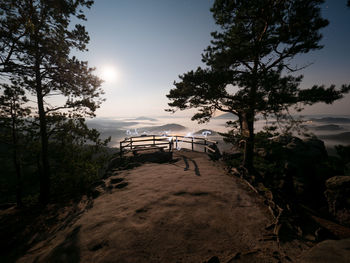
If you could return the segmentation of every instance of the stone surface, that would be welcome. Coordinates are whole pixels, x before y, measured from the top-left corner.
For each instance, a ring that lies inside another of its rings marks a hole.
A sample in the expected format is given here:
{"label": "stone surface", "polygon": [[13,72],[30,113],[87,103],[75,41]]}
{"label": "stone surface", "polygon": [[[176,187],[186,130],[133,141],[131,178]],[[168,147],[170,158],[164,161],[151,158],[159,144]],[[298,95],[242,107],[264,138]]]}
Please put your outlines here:
{"label": "stone surface", "polygon": [[213,256],[207,263],[220,263],[220,261],[218,257],[217,256]]}
{"label": "stone surface", "polygon": [[338,221],[343,224],[350,226],[350,176],[336,176],[329,178],[326,182],[326,188],[325,195],[327,199],[329,210],[329,212],[333,214]]}
{"label": "stone surface", "polygon": [[282,171],[271,174],[269,178],[271,178],[269,184],[275,189],[279,189],[290,196],[294,196],[298,199],[309,204],[319,205],[322,201],[326,205],[323,194],[325,189],[324,181],[334,174],[329,173],[327,166],[328,155],[323,141],[316,138],[310,138],[303,140],[297,137],[285,136],[281,136],[274,139],[271,144],[271,148],[267,155],[266,159],[281,166]]}
{"label": "stone surface", "polygon": [[[114,188],[94,199],[92,207],[86,211],[75,221],[48,238],[31,245],[24,255],[17,262],[123,262],[165,262],[169,263],[182,262],[196,262],[215,261],[227,262],[239,252],[246,258],[259,257],[259,262],[278,262],[269,251],[264,252],[267,247],[277,249],[277,242],[263,239],[272,234],[270,230],[265,230],[266,226],[274,222],[274,219],[260,197],[249,188],[241,179],[227,175],[223,165],[220,161],[212,162],[205,153],[178,151],[174,153],[176,162],[162,164],[148,163],[133,169],[120,171],[119,178],[124,178],[128,185],[122,189]],[[291,254],[299,254],[301,249],[297,246],[293,246]],[[261,252],[252,254],[252,250]]]}
{"label": "stone surface", "polygon": [[343,187],[350,188],[350,176],[335,176],[330,178],[326,181],[326,185],[327,189],[333,190],[337,190],[345,188]]}
{"label": "stone surface", "polygon": [[110,181],[111,184],[116,184],[121,182],[125,179],[123,178],[111,178]]}
{"label": "stone surface", "polygon": [[345,239],[341,240],[327,240],[320,243],[315,246],[301,255],[300,260],[297,260],[297,262],[304,263],[346,263],[350,262],[350,239]]}

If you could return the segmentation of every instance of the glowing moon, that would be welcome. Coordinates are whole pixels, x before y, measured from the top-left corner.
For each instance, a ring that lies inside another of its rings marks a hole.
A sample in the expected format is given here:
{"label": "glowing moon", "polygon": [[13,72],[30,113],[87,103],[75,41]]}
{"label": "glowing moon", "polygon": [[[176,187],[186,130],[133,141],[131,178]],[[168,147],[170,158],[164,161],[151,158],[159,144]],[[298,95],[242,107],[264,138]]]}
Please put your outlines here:
{"label": "glowing moon", "polygon": [[100,76],[105,82],[112,83],[116,82],[118,80],[119,76],[117,69],[113,66],[103,66],[101,69]]}

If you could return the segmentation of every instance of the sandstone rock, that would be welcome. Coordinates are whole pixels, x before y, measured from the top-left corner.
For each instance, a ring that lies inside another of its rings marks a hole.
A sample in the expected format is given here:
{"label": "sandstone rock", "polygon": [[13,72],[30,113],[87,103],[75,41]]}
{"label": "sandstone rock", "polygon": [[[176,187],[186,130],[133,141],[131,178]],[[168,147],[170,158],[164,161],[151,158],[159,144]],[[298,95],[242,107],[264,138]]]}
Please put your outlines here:
{"label": "sandstone rock", "polygon": [[120,189],[121,189],[127,186],[129,184],[126,182],[118,184],[115,186],[115,188]]}
{"label": "sandstone rock", "polygon": [[273,172],[269,178],[271,187],[278,189],[287,195],[293,198],[295,197],[310,205],[317,207],[321,205],[327,205],[323,193],[325,189],[324,182],[333,174],[328,171],[327,165],[328,155],[323,141],[313,137],[303,140],[299,138],[290,136],[280,136],[273,139],[270,152],[267,157],[268,160],[279,165],[280,172]]}
{"label": "sandstone rock", "polygon": [[291,137],[289,141],[286,145],[285,147],[289,150],[289,154],[293,155],[294,157],[305,158],[306,158],[314,160],[317,158],[317,160],[324,160],[328,155],[325,147],[324,142],[316,138],[310,138],[303,140],[299,138],[295,137]]}
{"label": "sandstone rock", "polygon": [[350,187],[350,176],[335,176],[330,178],[326,181],[326,185],[327,189],[331,189],[333,190],[346,187]]}
{"label": "sandstone rock", "polygon": [[104,187],[105,186],[105,182],[102,180],[95,182],[90,186],[93,187],[98,187],[99,186]]}
{"label": "sandstone rock", "polygon": [[90,196],[95,199],[96,197],[97,199],[98,195],[99,197],[102,192],[96,189],[95,189],[90,192]]}
{"label": "sandstone rock", "polygon": [[213,256],[207,263],[220,263],[220,261],[218,257],[217,256]]}
{"label": "sandstone rock", "polygon": [[114,178],[110,179],[110,181],[111,184],[116,184],[121,182],[125,179],[121,178]]}
{"label": "sandstone rock", "polygon": [[326,196],[330,213],[332,213],[339,222],[343,224],[350,225],[350,176],[336,176],[329,178],[326,182],[326,187],[325,196]]}
{"label": "sandstone rock", "polygon": [[303,263],[330,263],[328,262],[346,263],[350,262],[350,239],[345,239],[341,240],[327,240],[320,243],[315,246],[309,250],[303,253],[298,261],[298,262]]}
{"label": "sandstone rock", "polygon": [[234,176],[240,177],[241,174],[240,173],[237,168],[233,167],[230,171],[230,173]]}

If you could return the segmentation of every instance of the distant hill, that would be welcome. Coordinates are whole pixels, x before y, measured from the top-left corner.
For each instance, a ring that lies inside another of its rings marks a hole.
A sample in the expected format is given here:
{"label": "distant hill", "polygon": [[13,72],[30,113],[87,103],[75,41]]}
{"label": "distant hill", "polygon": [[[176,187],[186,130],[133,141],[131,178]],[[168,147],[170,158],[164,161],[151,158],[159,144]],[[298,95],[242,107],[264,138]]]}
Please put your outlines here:
{"label": "distant hill", "polygon": [[309,127],[315,130],[322,131],[332,131],[343,130],[344,128],[338,125],[333,124],[329,124],[327,125],[323,125],[319,126]]}
{"label": "distant hill", "polygon": [[350,118],[334,117],[325,117],[321,118],[318,119],[316,118],[311,118],[310,120],[315,122],[319,122],[334,123],[350,123]]}
{"label": "distant hill", "polygon": [[145,120],[152,121],[156,121],[158,120],[153,118],[142,116],[132,119],[135,120]]}
{"label": "distant hill", "polygon": [[172,131],[170,132],[178,131],[182,131],[186,129],[187,128],[181,125],[177,124],[172,123],[174,124],[166,124],[166,125],[150,127],[144,128],[146,131],[146,129],[152,132],[153,131]]}
{"label": "distant hill", "polygon": [[213,117],[213,119],[234,119],[236,120],[237,118],[238,117],[231,113],[225,113],[219,116]]}
{"label": "distant hill", "polygon": [[350,143],[350,132],[344,132],[342,133],[335,134],[329,135],[319,135],[318,137],[322,139],[336,140],[337,141],[348,144]]}
{"label": "distant hill", "polygon": [[101,131],[102,129],[105,130],[111,129],[111,130],[115,129],[128,127],[131,126],[136,125],[139,123],[135,121],[132,122],[130,121],[113,120],[105,119],[93,119],[95,120],[90,120],[86,121],[87,124],[89,128],[94,128]]}

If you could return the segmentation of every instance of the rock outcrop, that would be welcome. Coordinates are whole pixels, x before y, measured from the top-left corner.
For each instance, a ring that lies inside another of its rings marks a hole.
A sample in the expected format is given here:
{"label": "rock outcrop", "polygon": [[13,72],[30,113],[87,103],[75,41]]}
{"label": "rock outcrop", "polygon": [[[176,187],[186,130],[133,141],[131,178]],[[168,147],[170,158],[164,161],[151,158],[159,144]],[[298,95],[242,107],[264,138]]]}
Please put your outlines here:
{"label": "rock outcrop", "polygon": [[271,166],[263,176],[263,180],[267,187],[278,190],[288,196],[315,206],[319,206],[322,201],[322,205],[327,205],[323,195],[325,188],[324,183],[329,177],[334,175],[327,165],[328,155],[323,141],[316,138],[310,138],[303,140],[299,138],[290,136],[281,136],[271,140],[264,148],[266,152],[261,152],[257,153],[266,161],[265,167]]}
{"label": "rock outcrop", "polygon": [[301,257],[297,262],[304,263],[330,263],[328,262],[346,263],[350,262],[350,239],[345,239],[341,240],[327,240],[320,243],[315,246],[309,250],[303,253]]}
{"label": "rock outcrop", "polygon": [[326,181],[326,189],[325,194],[329,207],[329,212],[342,224],[350,226],[350,176],[334,176]]}

